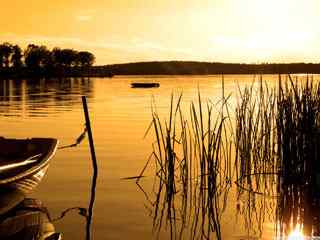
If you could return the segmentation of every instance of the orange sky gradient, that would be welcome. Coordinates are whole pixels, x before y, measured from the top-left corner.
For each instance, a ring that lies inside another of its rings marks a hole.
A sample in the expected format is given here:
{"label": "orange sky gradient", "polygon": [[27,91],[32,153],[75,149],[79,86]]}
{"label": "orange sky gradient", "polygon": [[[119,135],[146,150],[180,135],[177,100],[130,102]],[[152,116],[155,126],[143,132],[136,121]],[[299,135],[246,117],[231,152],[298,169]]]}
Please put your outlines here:
{"label": "orange sky gradient", "polygon": [[8,41],[25,47],[27,43],[43,44],[51,48],[55,46],[73,48],[80,50],[88,50],[96,54],[96,65],[141,61],[168,60],[186,60],[253,63],[270,62],[320,62],[320,29],[318,25],[320,21],[320,1],[316,0],[89,0],[9,0],[1,0],[0,42]]}

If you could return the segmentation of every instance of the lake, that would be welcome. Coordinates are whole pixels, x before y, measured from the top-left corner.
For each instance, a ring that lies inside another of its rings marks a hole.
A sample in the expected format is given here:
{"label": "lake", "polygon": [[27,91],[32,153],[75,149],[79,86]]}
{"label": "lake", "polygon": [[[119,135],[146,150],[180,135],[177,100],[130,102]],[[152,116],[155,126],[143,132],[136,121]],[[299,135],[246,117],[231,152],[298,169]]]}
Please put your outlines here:
{"label": "lake", "polygon": [[[164,118],[169,115],[171,94],[177,98],[182,92],[186,115],[191,101],[197,101],[199,89],[203,101],[218,102],[222,95],[221,84],[222,76],[123,76],[109,79],[95,78],[76,79],[4,80],[0,82],[0,122],[1,136],[9,138],[51,137],[59,139],[61,146],[72,144],[84,129],[84,116],[82,107],[81,96],[87,96],[99,171],[92,229],[93,239],[106,239],[110,240],[125,239],[170,239],[169,227],[164,223],[158,234],[153,229],[152,205],[146,197],[154,198],[152,189],[154,178],[153,164],[148,166],[140,183],[145,193],[135,184],[135,180],[123,179],[139,175],[152,151],[152,144],[154,140],[150,134],[144,137],[152,118],[151,104],[154,100],[159,116]],[[58,217],[66,209],[74,207],[87,207],[89,202],[92,171],[89,145],[87,139],[75,148],[59,149],[52,161],[47,175],[32,196],[41,200],[49,210],[52,218]],[[226,208],[221,218],[222,239],[254,239],[259,236],[263,239],[271,239],[274,233],[273,212],[273,198],[261,201],[256,197],[255,211],[253,225],[248,216],[245,205],[247,201],[254,206],[252,198],[238,200],[235,191],[231,190],[228,195]],[[62,219],[54,223],[57,231],[63,233],[64,239],[85,239],[85,218],[75,210],[70,212]],[[251,75],[224,75],[225,96],[230,95],[231,110],[235,108],[237,101],[237,89],[251,84],[255,78],[258,83],[258,78]],[[131,82],[159,82],[161,87],[146,89],[129,87]],[[279,78],[274,75],[266,75],[262,78],[274,86]],[[260,214],[262,207],[269,210]]]}

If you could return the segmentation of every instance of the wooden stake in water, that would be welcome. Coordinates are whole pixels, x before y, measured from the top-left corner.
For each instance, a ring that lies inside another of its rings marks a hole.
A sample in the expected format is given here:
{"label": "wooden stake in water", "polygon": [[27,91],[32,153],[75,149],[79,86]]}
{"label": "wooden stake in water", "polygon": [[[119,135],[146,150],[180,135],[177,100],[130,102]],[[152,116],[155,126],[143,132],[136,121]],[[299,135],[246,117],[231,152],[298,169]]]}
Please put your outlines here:
{"label": "wooden stake in water", "polygon": [[98,173],[98,169],[96,157],[94,147],[94,145],[92,133],[90,121],[86,98],[85,96],[82,96],[82,100],[85,118],[87,133],[88,131],[88,136],[92,161],[93,167],[93,173],[91,189],[91,196],[88,211],[87,221],[86,230],[86,240],[91,240],[91,224],[92,220],[94,203],[95,199],[95,192],[96,184]]}

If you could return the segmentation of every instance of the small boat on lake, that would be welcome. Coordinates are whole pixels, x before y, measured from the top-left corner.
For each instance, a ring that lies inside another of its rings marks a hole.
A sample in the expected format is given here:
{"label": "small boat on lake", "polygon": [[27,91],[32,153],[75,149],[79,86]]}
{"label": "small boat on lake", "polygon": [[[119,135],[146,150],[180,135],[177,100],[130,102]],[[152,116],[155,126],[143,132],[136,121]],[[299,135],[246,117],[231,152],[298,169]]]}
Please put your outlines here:
{"label": "small boat on lake", "polygon": [[15,139],[7,139],[0,136],[0,189],[14,189],[20,191],[25,194],[30,193],[40,182],[45,175],[49,166],[50,159],[52,158],[56,151],[58,143],[58,139],[48,138]]}
{"label": "small boat on lake", "polygon": [[156,88],[160,87],[160,83],[144,82],[133,82],[135,83],[131,83],[131,87],[134,88]]}

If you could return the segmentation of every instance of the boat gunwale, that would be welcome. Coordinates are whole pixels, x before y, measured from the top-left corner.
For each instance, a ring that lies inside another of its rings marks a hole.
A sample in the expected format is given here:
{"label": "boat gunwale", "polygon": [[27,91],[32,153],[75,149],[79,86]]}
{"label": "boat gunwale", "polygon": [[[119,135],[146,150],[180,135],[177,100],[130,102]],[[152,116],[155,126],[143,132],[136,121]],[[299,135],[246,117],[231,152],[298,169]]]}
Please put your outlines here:
{"label": "boat gunwale", "polygon": [[49,162],[51,159],[55,154],[57,150],[59,142],[59,140],[54,138],[33,138],[25,140],[50,140],[52,141],[51,145],[54,145],[54,147],[51,147],[49,151],[48,151],[46,155],[42,156],[40,162],[38,163],[34,166],[29,169],[18,174],[14,176],[8,178],[2,179],[0,179],[0,185],[9,184],[13,182],[15,182],[28,177],[35,174],[49,164]]}

